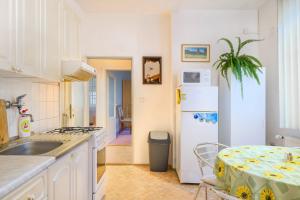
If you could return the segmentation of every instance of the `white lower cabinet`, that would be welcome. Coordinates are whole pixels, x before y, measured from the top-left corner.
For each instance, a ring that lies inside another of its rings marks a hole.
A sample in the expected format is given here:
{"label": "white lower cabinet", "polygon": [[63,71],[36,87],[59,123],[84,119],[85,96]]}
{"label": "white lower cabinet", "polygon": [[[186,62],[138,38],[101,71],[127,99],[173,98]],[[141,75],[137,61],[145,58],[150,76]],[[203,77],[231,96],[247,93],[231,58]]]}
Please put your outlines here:
{"label": "white lower cabinet", "polygon": [[72,200],[87,200],[88,198],[88,170],[88,144],[86,143],[80,147],[74,150],[71,154],[71,161],[72,169],[71,167],[72,173],[72,180],[71,182],[73,183],[72,190]]}
{"label": "white lower cabinet", "polygon": [[4,198],[3,200],[46,200],[47,198],[47,172],[45,169],[45,171],[41,173],[11,193],[5,197]]}
{"label": "white lower cabinet", "polygon": [[48,195],[48,199],[51,200],[72,200],[71,197],[71,163],[70,156],[69,154],[61,158],[55,163],[53,165],[49,167],[48,172],[48,191],[49,191]]}
{"label": "white lower cabinet", "polygon": [[5,196],[3,200],[88,200],[88,183],[89,179],[88,174],[88,142],[85,143],[76,148],[69,153],[60,158],[46,170],[42,172],[12,192]]}
{"label": "white lower cabinet", "polygon": [[48,169],[48,200],[86,200],[88,197],[88,146],[87,142],[86,142],[68,154],[61,158]]}

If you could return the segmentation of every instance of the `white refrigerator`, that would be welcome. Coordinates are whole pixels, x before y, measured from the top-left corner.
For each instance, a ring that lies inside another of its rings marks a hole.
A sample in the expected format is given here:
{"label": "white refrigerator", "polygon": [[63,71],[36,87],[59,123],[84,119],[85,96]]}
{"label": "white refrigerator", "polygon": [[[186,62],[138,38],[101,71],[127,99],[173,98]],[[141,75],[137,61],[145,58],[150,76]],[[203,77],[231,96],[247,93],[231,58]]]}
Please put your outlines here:
{"label": "white refrigerator", "polygon": [[[181,183],[199,183],[201,176],[197,160],[193,152],[193,148],[198,144],[207,142],[218,143],[218,87],[190,85],[184,85],[177,88],[176,95],[176,146],[176,170]],[[204,169],[204,175],[212,175],[212,170],[208,168]]]}

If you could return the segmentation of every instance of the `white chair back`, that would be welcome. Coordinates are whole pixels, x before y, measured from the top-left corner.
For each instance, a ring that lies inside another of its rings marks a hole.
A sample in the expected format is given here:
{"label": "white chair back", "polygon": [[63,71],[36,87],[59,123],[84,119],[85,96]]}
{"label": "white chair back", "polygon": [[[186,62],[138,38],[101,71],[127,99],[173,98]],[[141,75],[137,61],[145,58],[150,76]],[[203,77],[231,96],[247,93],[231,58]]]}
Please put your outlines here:
{"label": "white chair back", "polygon": [[201,175],[204,176],[203,169],[203,168],[207,166],[213,169],[215,164],[215,162],[218,152],[222,150],[223,149],[228,148],[228,146],[222,144],[216,143],[200,143],[202,144],[198,144],[194,149],[194,154],[196,155],[199,167],[200,167]]}

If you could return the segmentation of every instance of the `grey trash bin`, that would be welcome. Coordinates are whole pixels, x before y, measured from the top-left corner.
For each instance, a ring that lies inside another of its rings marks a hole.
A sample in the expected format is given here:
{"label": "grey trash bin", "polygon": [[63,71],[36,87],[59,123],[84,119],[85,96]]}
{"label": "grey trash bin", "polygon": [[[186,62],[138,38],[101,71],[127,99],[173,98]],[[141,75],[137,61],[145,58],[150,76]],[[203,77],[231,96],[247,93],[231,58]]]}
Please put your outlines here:
{"label": "grey trash bin", "polygon": [[150,170],[156,172],[164,172],[168,170],[169,149],[170,143],[170,136],[168,132],[162,131],[150,131],[148,136],[149,150]]}

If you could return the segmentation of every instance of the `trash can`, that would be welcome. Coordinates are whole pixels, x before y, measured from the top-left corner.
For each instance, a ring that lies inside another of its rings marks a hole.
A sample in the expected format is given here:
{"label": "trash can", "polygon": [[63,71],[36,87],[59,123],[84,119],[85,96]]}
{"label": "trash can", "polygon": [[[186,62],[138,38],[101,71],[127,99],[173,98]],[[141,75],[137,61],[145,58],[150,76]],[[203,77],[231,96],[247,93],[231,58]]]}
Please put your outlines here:
{"label": "trash can", "polygon": [[168,169],[169,149],[170,143],[170,136],[168,132],[162,131],[150,131],[148,136],[149,150],[150,170],[156,172],[166,172]]}

